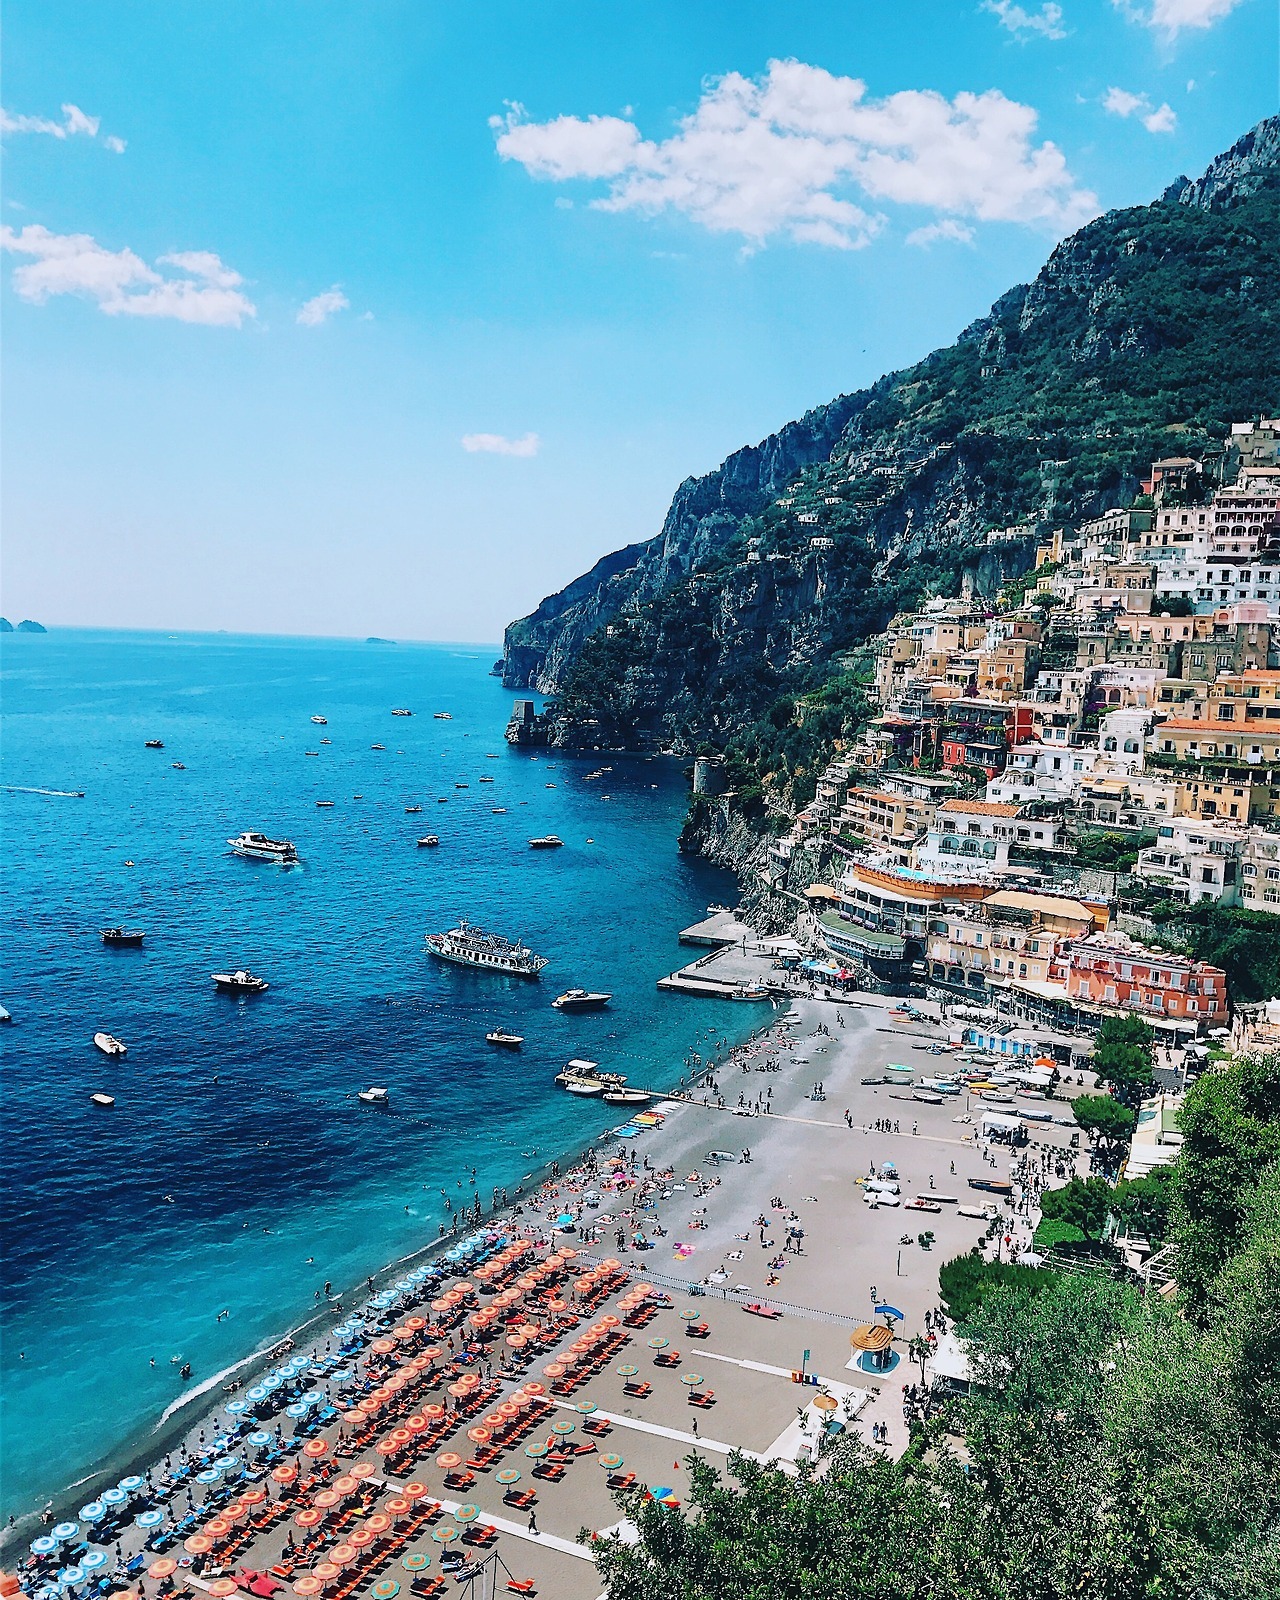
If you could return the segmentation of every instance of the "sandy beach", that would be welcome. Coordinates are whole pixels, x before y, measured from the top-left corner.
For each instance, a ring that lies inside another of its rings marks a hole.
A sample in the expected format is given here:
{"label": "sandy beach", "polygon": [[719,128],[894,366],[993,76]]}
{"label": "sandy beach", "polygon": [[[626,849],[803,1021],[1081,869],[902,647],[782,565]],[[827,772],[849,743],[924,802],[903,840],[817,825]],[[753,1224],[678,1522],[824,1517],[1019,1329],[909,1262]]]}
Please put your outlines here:
{"label": "sandy beach", "polygon": [[[361,1580],[409,1579],[404,1554],[430,1555],[422,1574],[439,1573],[442,1545],[431,1529],[469,1501],[510,1573],[550,1595],[596,1597],[600,1587],[579,1530],[615,1527],[623,1514],[599,1461],[615,1454],[622,1477],[681,1496],[690,1450],[723,1460],[732,1448],[791,1463],[814,1445],[828,1414],[813,1408],[817,1394],[831,1395],[839,1422],[896,1453],[907,1441],[902,1388],[920,1377],[905,1350],[937,1305],[938,1265],[980,1241],[988,1222],[960,1212],[992,1197],[969,1190],[968,1180],[1008,1175],[1009,1148],[979,1149],[965,1094],[936,1106],[913,1100],[909,1088],[876,1081],[891,1062],[914,1066],[917,1078],[946,1068],[926,1047],[946,1037],[931,1007],[915,1022],[891,1014],[894,1001],[866,995],[850,1000],[796,999],[684,1097],[657,1103],[658,1126],[597,1147],[472,1235],[490,1257],[521,1250],[505,1281],[542,1259],[555,1271],[552,1288],[505,1289],[540,1333],[537,1353],[511,1349],[501,1329],[459,1362],[469,1317],[488,1302],[467,1260],[435,1279],[400,1268],[359,1313],[327,1311],[340,1332],[293,1341],[305,1371],[279,1398],[309,1391],[316,1405],[217,1407],[166,1448],[170,1468],[192,1467],[175,1490],[157,1493],[165,1468],[153,1460],[104,1540],[100,1523],[84,1526],[78,1505],[54,1506],[52,1517],[82,1524],[51,1559],[22,1571],[24,1586],[34,1596],[83,1543],[115,1584],[202,1587],[245,1568],[311,1587],[310,1573],[328,1546],[346,1547],[325,1528],[304,1562],[289,1554],[288,1538],[311,1537],[290,1520],[328,1481],[278,1483],[272,1473],[295,1462],[340,1476],[361,1467],[361,1517],[387,1520],[386,1536],[358,1549]],[[457,1380],[475,1380],[489,1412],[514,1400],[536,1409],[537,1423],[452,1491],[436,1454],[472,1451]],[[186,1551],[184,1539],[256,1488],[295,1498],[226,1565],[218,1554]],[[898,1309],[888,1371],[866,1370],[849,1334],[884,1302]],[[445,1407],[432,1451],[400,1458],[371,1449],[406,1419],[419,1424],[428,1401]],[[863,1180],[894,1163],[902,1201],[939,1196],[937,1212],[869,1206]],[[593,1353],[573,1350],[611,1317],[607,1353],[568,1394],[552,1388]],[[400,1362],[414,1381],[376,1405],[372,1440],[351,1427],[357,1401],[385,1390]],[[441,1507],[434,1525],[377,1509],[408,1482],[422,1490],[410,1508]],[[1066,1126],[1034,1126],[1032,1147],[1075,1169]],[[562,1456],[570,1445],[559,1481],[535,1476],[530,1440]],[[442,1295],[466,1271],[457,1330],[437,1325]],[[1031,1218],[1015,1215],[1016,1198],[1002,1210],[1014,1251],[1028,1242]],[[158,1540],[181,1565],[161,1580],[145,1580]],[[10,1562],[42,1530],[10,1530]],[[637,1284],[649,1286],[637,1327],[627,1323]],[[145,1504],[163,1512],[148,1530],[134,1520]],[[326,1445],[313,1458],[300,1453],[306,1436]],[[344,1582],[326,1578],[322,1592],[341,1594]],[[508,1500],[531,1489],[537,1500],[526,1506]],[[182,1541],[164,1531],[185,1516]],[[819,1386],[793,1381],[801,1367]]]}

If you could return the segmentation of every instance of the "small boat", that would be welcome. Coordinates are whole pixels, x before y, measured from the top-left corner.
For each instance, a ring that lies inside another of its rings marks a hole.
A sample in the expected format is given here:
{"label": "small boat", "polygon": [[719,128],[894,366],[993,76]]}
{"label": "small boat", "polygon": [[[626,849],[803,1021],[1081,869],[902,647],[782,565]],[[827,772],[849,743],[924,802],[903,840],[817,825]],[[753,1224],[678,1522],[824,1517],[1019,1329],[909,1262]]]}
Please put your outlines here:
{"label": "small boat", "polygon": [[330,800],[316,801],[316,806],[319,808],[333,808],[336,803]]}
{"label": "small boat", "polygon": [[1013,1191],[1013,1185],[1010,1181],[991,1178],[971,1178],[967,1180],[968,1188],[1000,1195],[1011,1195]]}
{"label": "small boat", "polygon": [[271,861],[281,865],[290,865],[296,863],[298,859],[296,848],[289,840],[273,840],[258,832],[247,830],[236,838],[227,841],[235,854],[248,858]]}
{"label": "small boat", "polygon": [[496,815],[507,814],[507,808],[503,807],[491,807],[491,813]]}
{"label": "small boat", "polygon": [[975,1219],[990,1220],[995,1212],[995,1208],[991,1206],[979,1207],[964,1205],[958,1207],[958,1214]]}
{"label": "small boat", "polygon": [[443,804],[449,802],[449,797],[445,796],[440,796],[442,797],[438,797],[437,803]]}
{"label": "small boat", "polygon": [[534,837],[529,840],[529,846],[533,849],[553,849],[563,847],[564,840],[553,834],[544,836]]}
{"label": "small boat", "polygon": [[115,1106],[115,1097],[101,1092],[96,1092],[89,1096],[90,1102],[96,1106],[107,1108]]}
{"label": "small boat", "polygon": [[602,1095],[604,1091],[604,1085],[596,1078],[573,1078],[562,1074],[556,1078],[557,1083],[569,1093],[579,1097],[597,1097]]}
{"label": "small boat", "polygon": [[389,1103],[389,1090],[384,1087],[370,1087],[358,1092],[357,1099],[362,1103],[367,1105],[384,1106]]}
{"label": "small boat", "polygon": [[862,1085],[879,1085],[885,1082],[883,1075],[868,1075],[862,1077],[860,1081]]}
{"label": "small boat", "polygon": [[164,749],[163,741],[156,739],[145,740],[145,748],[152,749]]}
{"label": "small boat", "polygon": [[305,750],[304,755],[310,757],[318,757],[320,751],[316,750]]}
{"label": "small boat", "polygon": [[408,717],[413,715],[412,710],[407,708],[392,708],[391,715],[399,717]]}
{"label": "small boat", "polygon": [[380,743],[375,743],[369,748],[374,751],[384,751],[386,747]]}
{"label": "small boat", "polygon": [[421,805],[413,805],[405,807],[405,814],[416,814],[421,813],[423,809]]}
{"label": "small boat", "polygon": [[126,868],[127,867],[131,868],[135,866],[135,862],[130,859],[126,859],[123,864]]}
{"label": "small boat", "polygon": [[128,929],[119,926],[101,929],[100,934],[102,941],[105,945],[118,946],[129,946],[136,947],[141,945],[145,936],[145,931],[138,929]]}
{"label": "small boat", "polygon": [[562,1011],[581,1011],[604,1008],[612,998],[611,993],[591,992],[581,988],[571,988],[552,1001],[553,1008]]}
{"label": "small boat", "polygon": [[434,720],[452,720],[451,714],[446,712],[439,712],[434,714]]}
{"label": "small boat", "polygon": [[332,740],[326,737],[319,742],[323,745],[332,745]]}
{"label": "small boat", "polygon": [[942,1211],[941,1205],[926,1197],[915,1197],[905,1203],[904,1209],[908,1209],[936,1214]]}
{"label": "small boat", "polygon": [[314,724],[323,726],[327,724],[327,718],[321,715],[313,715],[310,720]]}
{"label": "small boat", "polygon": [[912,1098],[918,1102],[933,1105],[942,1105],[945,1097],[933,1091],[917,1088],[912,1090]]}
{"label": "small boat", "polygon": [[749,986],[736,990],[730,995],[730,999],[737,1001],[757,1001],[768,1000],[770,996],[768,990],[759,986]]}
{"label": "small boat", "polygon": [[269,984],[251,973],[248,969],[238,969],[232,972],[211,974],[211,978],[220,991],[235,993],[262,993],[268,989]]}
{"label": "small boat", "polygon": [[598,1064],[592,1061],[576,1058],[569,1061],[563,1071],[556,1076],[555,1083],[570,1093],[584,1097],[602,1095],[606,1087],[620,1086],[626,1081],[615,1075],[604,1075],[599,1072]]}
{"label": "small boat", "polygon": [[480,783],[493,783],[495,780],[492,775],[481,775],[478,780]]}
{"label": "small boat", "polygon": [[106,1032],[98,1032],[93,1035],[93,1044],[106,1055],[114,1057],[123,1057],[127,1052],[127,1046],[119,1039]]}
{"label": "small boat", "polygon": [[186,770],[184,764],[180,762],[173,762],[171,765],[174,770]]}
{"label": "small boat", "polygon": [[517,1049],[523,1044],[523,1036],[501,1029],[495,1029],[486,1033],[486,1042],[495,1046],[511,1049]]}
{"label": "small boat", "polygon": [[13,1020],[12,1015],[5,1006],[0,1005],[0,1025],[7,1024],[11,1024]]}
{"label": "small boat", "polygon": [[604,1090],[602,1097],[604,1103],[611,1105],[635,1107],[646,1105],[654,1098],[650,1093],[639,1089],[622,1087],[611,1087]]}
{"label": "small boat", "polygon": [[465,789],[469,788],[469,784],[465,782],[455,782],[455,789]]}
{"label": "small boat", "polygon": [[417,844],[418,848],[428,848],[438,846],[440,842],[438,836],[433,834],[429,834],[418,839]]}

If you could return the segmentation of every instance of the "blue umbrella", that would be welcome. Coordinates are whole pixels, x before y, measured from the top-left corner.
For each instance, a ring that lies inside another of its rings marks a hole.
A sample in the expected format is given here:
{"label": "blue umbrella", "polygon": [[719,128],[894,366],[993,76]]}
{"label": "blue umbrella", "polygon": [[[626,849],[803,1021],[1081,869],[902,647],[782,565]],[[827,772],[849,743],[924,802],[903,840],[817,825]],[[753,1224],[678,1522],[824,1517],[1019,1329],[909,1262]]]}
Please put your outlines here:
{"label": "blue umbrella", "polygon": [[117,1487],[108,1489],[102,1492],[99,1498],[104,1505],[115,1506],[124,1503],[128,1497],[125,1491]]}
{"label": "blue umbrella", "polygon": [[225,1409],[229,1414],[237,1416],[242,1415],[247,1408],[245,1400],[236,1399],[226,1404]]}
{"label": "blue umbrella", "polygon": [[63,1568],[58,1574],[58,1583],[65,1587],[70,1587],[84,1581],[85,1575],[84,1570],[80,1565]]}
{"label": "blue umbrella", "polygon": [[58,1547],[58,1541],[46,1534],[35,1539],[30,1546],[31,1551],[38,1556],[46,1556],[55,1552]]}
{"label": "blue umbrella", "polygon": [[888,1304],[878,1304],[873,1309],[873,1314],[889,1316],[900,1321],[906,1321],[905,1314],[902,1310]]}
{"label": "blue umbrella", "polygon": [[220,1469],[216,1467],[210,1467],[196,1474],[196,1482],[208,1485],[215,1484],[220,1481],[222,1474]]}
{"label": "blue umbrella", "polygon": [[257,1447],[262,1447],[270,1445],[272,1441],[272,1436],[268,1431],[260,1429],[250,1434],[247,1440],[248,1444]]}
{"label": "blue umbrella", "polygon": [[86,1572],[96,1571],[107,1564],[108,1556],[103,1549],[92,1549],[80,1558],[79,1564],[82,1570]]}
{"label": "blue umbrella", "polygon": [[95,1501],[81,1508],[79,1514],[81,1521],[92,1522],[100,1520],[107,1515],[107,1507],[100,1501]]}
{"label": "blue umbrella", "polygon": [[214,1467],[224,1472],[238,1469],[242,1464],[238,1458],[229,1454],[222,1456],[212,1463]]}
{"label": "blue umbrella", "polygon": [[248,1390],[246,1396],[247,1400],[251,1402],[258,1403],[267,1397],[267,1389],[261,1385],[255,1385]]}
{"label": "blue umbrella", "polygon": [[164,1513],[157,1509],[150,1509],[139,1513],[135,1519],[136,1524],[140,1527],[146,1529],[156,1527],[164,1521]]}
{"label": "blue umbrella", "polygon": [[285,1408],[285,1414],[291,1418],[298,1419],[305,1417],[309,1407],[304,1403],[300,1401],[291,1404]]}
{"label": "blue umbrella", "polygon": [[136,1492],[142,1489],[144,1485],[144,1479],[136,1474],[120,1479],[117,1487],[127,1492]]}
{"label": "blue umbrella", "polygon": [[52,1531],[53,1539],[60,1542],[74,1538],[78,1530],[78,1526],[75,1522],[66,1521],[56,1524]]}

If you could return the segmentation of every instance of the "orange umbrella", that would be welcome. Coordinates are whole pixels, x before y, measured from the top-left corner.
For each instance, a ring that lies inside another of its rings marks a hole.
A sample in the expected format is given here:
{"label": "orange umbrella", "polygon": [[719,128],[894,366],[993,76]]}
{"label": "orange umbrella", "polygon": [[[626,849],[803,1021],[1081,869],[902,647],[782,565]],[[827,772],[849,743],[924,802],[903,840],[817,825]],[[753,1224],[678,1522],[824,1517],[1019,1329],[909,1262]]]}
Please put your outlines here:
{"label": "orange umbrella", "polygon": [[242,1503],[246,1506],[253,1506],[265,1502],[267,1498],[267,1490],[257,1487],[244,1490],[241,1496]]}
{"label": "orange umbrella", "polygon": [[362,1462],[351,1466],[349,1475],[360,1481],[373,1475],[376,1470],[374,1464],[367,1462]]}
{"label": "orange umbrella", "polygon": [[555,1298],[547,1302],[547,1310],[554,1314],[559,1314],[568,1309],[568,1302],[561,1298]]}
{"label": "orange umbrella", "polygon": [[441,1356],[443,1350],[438,1346],[432,1346],[423,1351],[422,1355],[424,1359],[435,1360]]}
{"label": "orange umbrella", "polygon": [[366,1549],[375,1542],[376,1535],[366,1527],[359,1530],[350,1535],[347,1542],[359,1550]]}
{"label": "orange umbrella", "polygon": [[297,1595],[303,1597],[310,1597],[318,1595],[323,1587],[323,1581],[311,1574],[306,1574],[296,1580],[293,1586],[293,1592]]}
{"label": "orange umbrella", "polygon": [[213,1540],[205,1535],[198,1534],[190,1536],[184,1540],[184,1549],[193,1555],[207,1553],[213,1549]]}
{"label": "orange umbrella", "polygon": [[564,1376],[566,1369],[563,1363],[555,1362],[543,1367],[543,1371],[544,1375],[554,1380]]}
{"label": "orange umbrella", "polygon": [[227,1577],[214,1579],[208,1586],[208,1593],[216,1598],[214,1600],[226,1600],[237,1592],[238,1586],[235,1580]]}
{"label": "orange umbrella", "polygon": [[401,1427],[392,1431],[390,1437],[397,1446],[401,1447],[410,1442],[412,1435],[409,1429]]}
{"label": "orange umbrella", "polygon": [[368,1415],[372,1415],[381,1409],[382,1401],[371,1395],[360,1400],[357,1404],[357,1410]]}
{"label": "orange umbrella", "polygon": [[297,1467],[291,1464],[285,1463],[274,1468],[271,1475],[274,1482],[286,1484],[293,1482],[297,1477],[298,1471]]}
{"label": "orange umbrella", "polygon": [[328,1554],[327,1560],[337,1566],[345,1566],[356,1558],[357,1552],[354,1546],[345,1542],[334,1547]]}
{"label": "orange umbrella", "polygon": [[542,1396],[545,1392],[545,1385],[535,1381],[535,1382],[526,1383],[523,1387],[523,1393],[530,1396]]}
{"label": "orange umbrella", "polygon": [[373,1447],[376,1453],[385,1456],[395,1455],[402,1448],[394,1439],[387,1437],[376,1442]]}
{"label": "orange umbrella", "polygon": [[340,1570],[333,1562],[321,1561],[313,1569],[313,1575],[325,1582],[339,1575]]}
{"label": "orange umbrella", "polygon": [[404,1489],[404,1495],[411,1500],[421,1499],[430,1493],[428,1487],[425,1483],[415,1480],[406,1485]]}
{"label": "orange umbrella", "polygon": [[447,1392],[452,1396],[456,1398],[462,1398],[468,1393],[467,1386],[460,1382],[451,1383],[447,1388]]}
{"label": "orange umbrella", "polygon": [[433,1403],[423,1407],[423,1415],[429,1420],[438,1420],[443,1418],[446,1414],[446,1408],[438,1403]]}
{"label": "orange umbrella", "polygon": [[416,1316],[406,1319],[405,1326],[411,1330],[416,1332],[426,1328],[427,1324],[425,1319],[419,1316]]}
{"label": "orange umbrella", "polygon": [[525,1335],[517,1334],[508,1335],[506,1341],[507,1346],[513,1349],[521,1349],[526,1347],[530,1341]]}
{"label": "orange umbrella", "polygon": [[406,1419],[405,1428],[412,1434],[421,1432],[427,1429],[428,1423],[424,1414],[415,1414]]}
{"label": "orange umbrella", "polygon": [[413,1331],[404,1326],[393,1330],[392,1335],[393,1339],[402,1342],[413,1339]]}
{"label": "orange umbrella", "polygon": [[302,1448],[305,1455],[317,1458],[327,1453],[329,1446],[328,1441],[322,1438],[314,1438],[307,1441]]}
{"label": "orange umbrella", "polygon": [[484,1444],[488,1442],[491,1436],[490,1430],[482,1425],[468,1429],[467,1438],[473,1442],[479,1444]]}
{"label": "orange umbrella", "polygon": [[297,1512],[294,1517],[295,1524],[309,1529],[319,1524],[323,1519],[324,1513],[320,1510],[313,1507],[308,1507]]}
{"label": "orange umbrella", "polygon": [[340,1496],[345,1496],[354,1492],[357,1486],[357,1480],[349,1474],[344,1474],[334,1480],[330,1487],[334,1493]]}
{"label": "orange umbrella", "polygon": [[154,1579],[162,1579],[170,1576],[177,1570],[177,1562],[173,1558],[161,1557],[152,1563],[148,1571],[148,1576]]}
{"label": "orange umbrella", "polygon": [[397,1495],[385,1501],[383,1509],[389,1514],[398,1516],[410,1510],[410,1500],[403,1495]]}
{"label": "orange umbrella", "polygon": [[219,1539],[231,1532],[231,1522],[224,1516],[216,1516],[205,1525],[204,1532],[215,1539]]}
{"label": "orange umbrella", "polygon": [[371,1351],[378,1354],[389,1354],[394,1351],[395,1345],[392,1339],[383,1337],[376,1340],[371,1344]]}
{"label": "orange umbrella", "polygon": [[369,1533],[378,1534],[388,1531],[392,1525],[392,1520],[390,1516],[382,1512],[378,1512],[368,1517],[365,1522],[365,1528]]}
{"label": "orange umbrella", "polygon": [[453,1470],[462,1464],[462,1457],[455,1452],[447,1451],[438,1455],[436,1459],[437,1466],[446,1470]]}
{"label": "orange umbrella", "polygon": [[602,1326],[608,1329],[613,1329],[620,1325],[620,1320],[616,1315],[609,1314],[601,1319]]}
{"label": "orange umbrella", "polygon": [[467,1372],[459,1380],[467,1390],[479,1387],[481,1379],[478,1373],[472,1372]]}

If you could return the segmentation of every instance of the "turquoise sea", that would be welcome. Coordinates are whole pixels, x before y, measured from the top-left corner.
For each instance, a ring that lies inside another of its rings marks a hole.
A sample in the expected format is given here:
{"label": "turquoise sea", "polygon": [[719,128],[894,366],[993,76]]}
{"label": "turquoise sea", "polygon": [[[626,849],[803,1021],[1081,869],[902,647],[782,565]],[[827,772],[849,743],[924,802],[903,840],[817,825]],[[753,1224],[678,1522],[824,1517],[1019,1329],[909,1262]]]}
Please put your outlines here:
{"label": "turquoise sea", "polygon": [[[326,1279],[339,1291],[436,1237],[449,1197],[490,1196],[607,1127],[608,1111],[567,1099],[551,1082],[564,1060],[582,1054],[656,1086],[675,1084],[688,1051],[750,1024],[756,1008],[723,1008],[657,992],[654,980],[680,962],[676,931],[734,893],[731,879],[675,852],[686,782],[670,761],[512,751],[502,738],[512,696],[489,673],[495,648],[64,630],[3,637],[4,960],[0,996],[15,1020],[2,1030],[6,1147],[0,1214],[3,1262],[0,1516],[29,1510],[143,1437],[183,1391],[176,1356],[201,1385],[309,1314]],[[423,953],[423,936],[465,916],[528,942],[551,961],[537,982],[444,966]],[[232,856],[226,840],[248,827],[294,840],[302,863],[289,871]],[[270,981],[268,993],[242,1001],[215,993],[210,973],[243,964]],[[608,1012],[562,1017],[549,1000],[574,984],[613,992]],[[104,948],[97,930],[119,922],[147,929],[142,950]],[[527,1035],[520,1055],[491,1049],[482,1036],[499,1023]],[[98,1028],[123,1038],[129,1055],[117,1064],[91,1046]],[[391,1089],[389,1112],[360,1108],[355,1092],[374,1083]],[[528,838],[553,831],[567,842],[561,851],[530,852]],[[95,1090],[117,1097],[110,1111],[89,1104]],[[430,830],[439,849],[414,846]]]}

